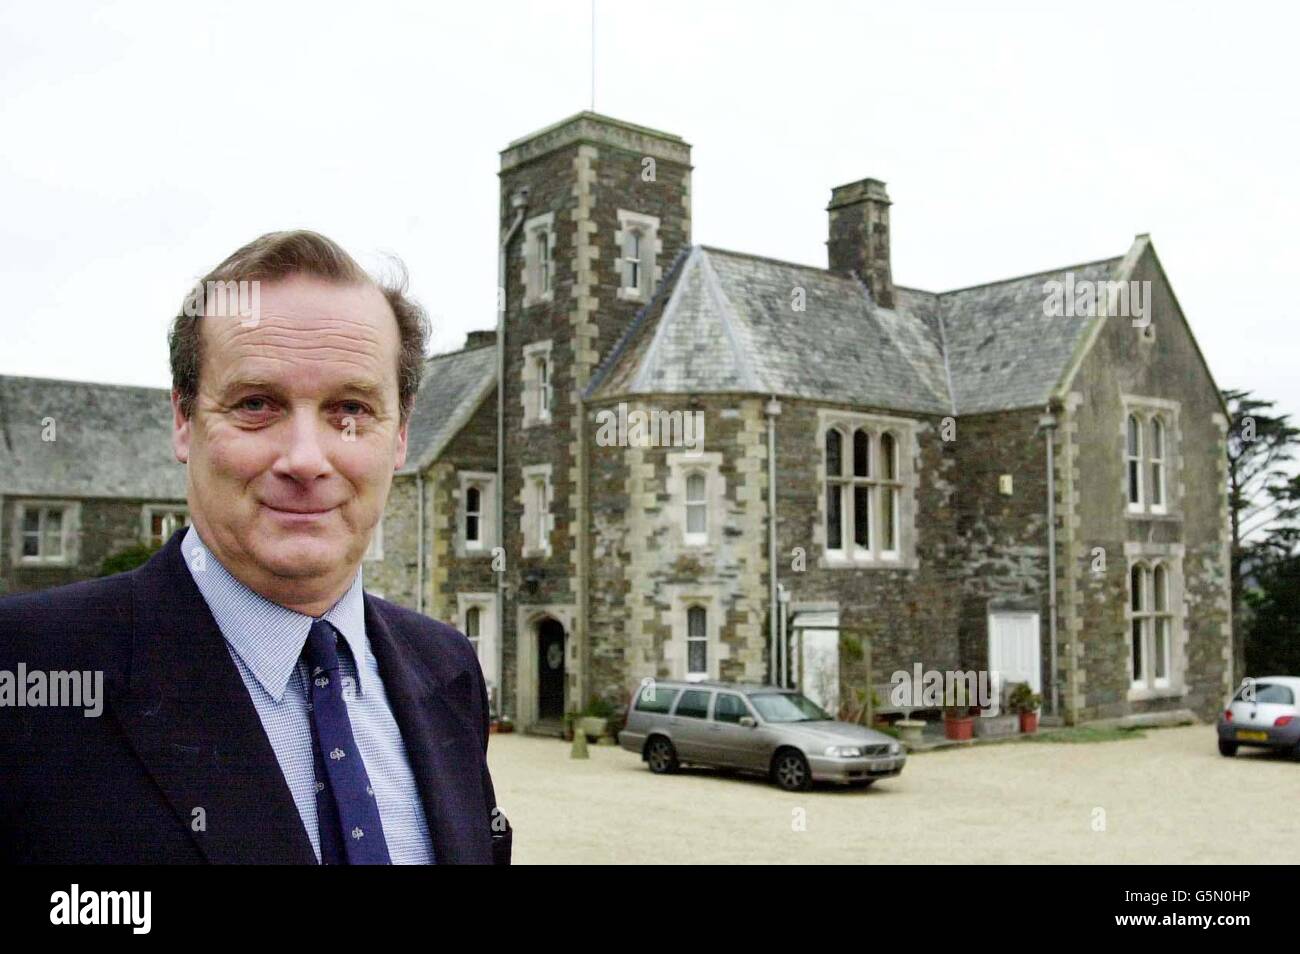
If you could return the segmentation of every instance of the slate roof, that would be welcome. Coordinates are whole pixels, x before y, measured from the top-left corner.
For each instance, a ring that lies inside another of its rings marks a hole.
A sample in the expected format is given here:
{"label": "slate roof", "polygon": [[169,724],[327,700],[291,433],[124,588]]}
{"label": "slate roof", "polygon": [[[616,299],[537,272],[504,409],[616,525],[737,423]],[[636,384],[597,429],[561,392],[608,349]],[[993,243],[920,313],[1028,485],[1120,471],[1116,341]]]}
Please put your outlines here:
{"label": "slate roof", "polygon": [[[167,389],[0,375],[0,495],[82,498],[117,498],[184,501],[186,494],[186,468],[175,460],[171,443],[171,411]],[[471,415],[495,381],[495,349],[487,346],[429,358],[411,422],[406,474],[432,461]],[[43,419],[54,418],[55,442],[42,441]]]}
{"label": "slate roof", "polygon": [[1062,376],[1076,348],[1089,330],[1090,321],[1077,317],[1049,317],[1044,314],[1044,283],[1064,279],[1066,272],[1072,272],[1076,280],[1109,281],[1120,257],[945,293],[937,297],[951,376],[953,400],[962,415],[1043,405]]}
{"label": "slate roof", "polygon": [[[171,444],[171,412],[168,390],[26,377],[0,376],[0,495],[94,498],[135,498],[153,500],[185,500],[185,467],[175,460]],[[55,441],[42,441],[44,418],[53,418]]]}
{"label": "slate roof", "polygon": [[439,456],[449,441],[464,425],[496,383],[496,347],[477,347],[430,357],[426,363],[421,388],[417,395],[409,430],[407,463],[399,473],[407,474],[425,469]]}
{"label": "slate roof", "polygon": [[[968,414],[1045,404],[1087,330],[1086,320],[1044,317],[1042,284],[1071,270],[1077,279],[1107,279],[1119,258],[941,294],[898,287],[894,309],[878,307],[863,284],[851,277],[817,268],[697,245],[677,259],[657,298],[645,308],[603,364],[586,393],[596,399],[637,394],[750,392],[923,413]],[[803,312],[791,307],[796,287],[807,293]]]}

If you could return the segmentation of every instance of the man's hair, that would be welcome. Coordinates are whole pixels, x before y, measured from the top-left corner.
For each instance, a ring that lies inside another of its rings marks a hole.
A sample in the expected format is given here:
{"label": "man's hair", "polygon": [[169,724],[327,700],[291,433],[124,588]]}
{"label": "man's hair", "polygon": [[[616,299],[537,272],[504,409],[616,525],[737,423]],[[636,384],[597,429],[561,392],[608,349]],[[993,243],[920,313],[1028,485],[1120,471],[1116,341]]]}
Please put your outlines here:
{"label": "man's hair", "polygon": [[307,230],[269,232],[235,251],[195,284],[173,321],[168,336],[173,389],[178,393],[181,412],[187,418],[192,417],[198,393],[201,356],[200,324],[207,309],[206,291],[219,282],[222,289],[230,282],[257,281],[269,282],[304,274],[341,285],[370,284],[384,295],[396,319],[399,333],[398,386],[401,422],[408,420],[421,379],[430,327],[422,306],[407,296],[407,275],[400,262],[395,262],[397,275],[376,281],[341,246],[323,235]]}

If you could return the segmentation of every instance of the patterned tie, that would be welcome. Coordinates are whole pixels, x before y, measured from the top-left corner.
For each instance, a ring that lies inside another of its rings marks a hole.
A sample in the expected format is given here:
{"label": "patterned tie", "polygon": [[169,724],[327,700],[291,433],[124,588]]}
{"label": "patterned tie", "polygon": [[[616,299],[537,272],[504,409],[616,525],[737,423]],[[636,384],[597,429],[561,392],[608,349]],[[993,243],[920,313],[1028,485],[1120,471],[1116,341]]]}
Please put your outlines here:
{"label": "patterned tie", "polygon": [[324,619],[313,621],[303,652],[310,676],[310,709],[322,864],[391,864],[376,799],[354,738],[343,695],[338,652],[338,631]]}

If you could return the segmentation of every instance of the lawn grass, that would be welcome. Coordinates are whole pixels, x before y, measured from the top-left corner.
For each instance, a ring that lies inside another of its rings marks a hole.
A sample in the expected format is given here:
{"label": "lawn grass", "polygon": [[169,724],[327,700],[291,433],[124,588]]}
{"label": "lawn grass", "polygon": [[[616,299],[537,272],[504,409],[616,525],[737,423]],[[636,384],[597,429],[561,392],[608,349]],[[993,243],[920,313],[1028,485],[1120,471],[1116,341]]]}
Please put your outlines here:
{"label": "lawn grass", "polygon": [[1020,737],[1023,741],[1038,742],[1084,744],[1117,741],[1144,738],[1145,730],[1141,728],[1131,728],[1078,726],[1049,729]]}

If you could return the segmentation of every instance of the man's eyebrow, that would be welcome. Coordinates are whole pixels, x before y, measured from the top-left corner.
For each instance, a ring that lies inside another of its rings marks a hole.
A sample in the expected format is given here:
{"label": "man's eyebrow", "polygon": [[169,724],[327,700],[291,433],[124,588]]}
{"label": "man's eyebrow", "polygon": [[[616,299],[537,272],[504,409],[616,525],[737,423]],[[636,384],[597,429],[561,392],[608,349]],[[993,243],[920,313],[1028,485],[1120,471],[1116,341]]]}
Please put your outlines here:
{"label": "man's eyebrow", "polygon": [[369,396],[378,397],[383,396],[384,391],[383,387],[375,383],[367,381],[350,381],[338,386],[337,391],[341,393],[356,393]]}

